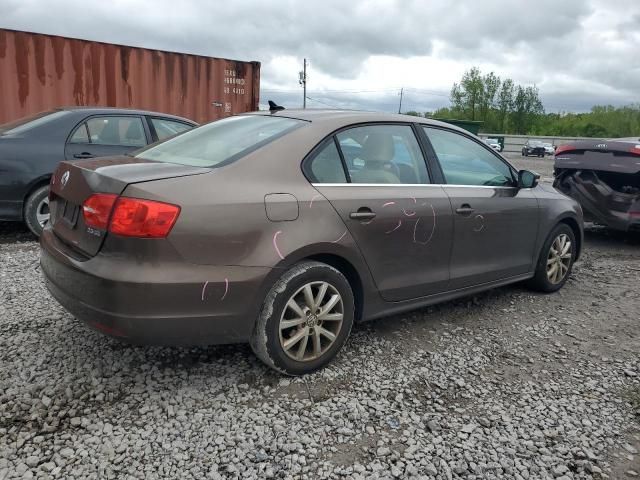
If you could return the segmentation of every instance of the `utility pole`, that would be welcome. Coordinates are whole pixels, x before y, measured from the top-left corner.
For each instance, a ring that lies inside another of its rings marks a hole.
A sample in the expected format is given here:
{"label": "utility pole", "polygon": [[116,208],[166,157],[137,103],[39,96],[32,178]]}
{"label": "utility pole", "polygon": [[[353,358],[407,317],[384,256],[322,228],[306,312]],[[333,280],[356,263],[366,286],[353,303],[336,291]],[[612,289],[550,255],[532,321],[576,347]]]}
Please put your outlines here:
{"label": "utility pole", "polygon": [[403,93],[403,88],[402,86],[399,96],[400,94],[400,99],[398,113],[399,115],[401,112],[402,105]]}
{"label": "utility pole", "polygon": [[307,76],[306,72],[307,66],[307,62],[306,58],[304,58],[303,63],[303,71],[299,72],[299,82],[303,87],[303,109],[306,109],[306,88]]}

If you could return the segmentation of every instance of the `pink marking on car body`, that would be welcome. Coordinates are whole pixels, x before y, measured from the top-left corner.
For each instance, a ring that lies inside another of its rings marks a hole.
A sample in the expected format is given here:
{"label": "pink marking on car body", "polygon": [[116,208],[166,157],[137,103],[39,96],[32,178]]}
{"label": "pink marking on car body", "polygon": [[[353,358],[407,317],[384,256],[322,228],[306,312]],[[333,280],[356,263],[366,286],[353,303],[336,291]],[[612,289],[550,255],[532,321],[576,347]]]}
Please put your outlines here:
{"label": "pink marking on car body", "polygon": [[314,200],[318,198],[322,198],[322,195],[318,194],[315,194],[311,199],[309,204],[309,208],[311,208],[313,206]]}
{"label": "pink marking on car body", "polygon": [[385,234],[389,234],[395,231],[399,228],[400,228],[402,224],[402,220],[398,220],[398,223],[396,227],[389,231],[385,232]]}
{"label": "pink marking on car body", "polygon": [[418,241],[416,237],[417,227],[421,219],[419,217],[414,226],[413,235],[413,239],[414,243],[417,243],[423,245],[427,245],[431,240],[435,232],[436,228],[436,213],[434,208],[433,205],[430,205],[432,210],[433,216],[433,225],[431,233],[428,239],[424,242]]}
{"label": "pink marking on car body", "polygon": [[382,206],[382,208],[384,208],[391,205],[395,205],[396,202],[392,201],[391,201],[384,203]]}
{"label": "pink marking on car body", "polygon": [[332,241],[331,243],[337,243],[344,238],[344,237],[347,233],[346,229],[345,232],[337,239]]}
{"label": "pink marking on car body", "polygon": [[415,216],[417,212],[413,211],[408,212],[406,209],[402,209],[403,212],[405,216],[410,217]]}
{"label": "pink marking on car body", "polygon": [[228,278],[225,278],[225,290],[223,295],[220,300],[223,301],[227,295],[227,294],[229,290],[229,282]]}
{"label": "pink marking on car body", "polygon": [[207,286],[209,282],[210,281],[206,281],[203,286],[201,294],[201,301],[204,301],[205,291]]}
{"label": "pink marking on car body", "polygon": [[414,204],[417,204],[417,199],[414,197],[409,197],[413,200]]}
{"label": "pink marking on car body", "polygon": [[277,240],[278,236],[282,233],[282,231],[278,231],[274,233],[273,240],[272,242],[275,250],[279,257],[284,260],[284,257],[281,252],[277,244]]}

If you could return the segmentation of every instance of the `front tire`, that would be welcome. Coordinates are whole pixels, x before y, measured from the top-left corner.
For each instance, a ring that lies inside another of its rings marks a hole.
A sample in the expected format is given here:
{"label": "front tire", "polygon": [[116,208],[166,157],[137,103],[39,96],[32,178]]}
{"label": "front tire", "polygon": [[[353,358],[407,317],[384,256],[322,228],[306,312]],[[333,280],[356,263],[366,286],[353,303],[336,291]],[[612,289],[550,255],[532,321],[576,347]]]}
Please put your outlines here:
{"label": "front tire", "polygon": [[350,333],[354,320],[354,297],[349,283],[342,273],[329,265],[314,261],[304,261],[293,266],[279,278],[266,296],[250,342],[251,347],[258,358],[271,368],[288,375],[301,375],[313,372],[324,367],[337,355]]}
{"label": "front tire", "polygon": [[543,292],[549,293],[557,291],[564,286],[570,275],[572,270],[573,263],[576,257],[576,244],[574,232],[568,225],[561,223],[552,230],[542,247],[536,267],[535,276],[529,281],[529,285],[532,289]]}
{"label": "front tire", "polygon": [[24,221],[27,226],[36,237],[40,236],[44,227],[49,220],[50,216],[49,209],[49,202],[48,198],[49,192],[49,185],[45,185],[40,187],[30,194],[25,203],[24,212]]}

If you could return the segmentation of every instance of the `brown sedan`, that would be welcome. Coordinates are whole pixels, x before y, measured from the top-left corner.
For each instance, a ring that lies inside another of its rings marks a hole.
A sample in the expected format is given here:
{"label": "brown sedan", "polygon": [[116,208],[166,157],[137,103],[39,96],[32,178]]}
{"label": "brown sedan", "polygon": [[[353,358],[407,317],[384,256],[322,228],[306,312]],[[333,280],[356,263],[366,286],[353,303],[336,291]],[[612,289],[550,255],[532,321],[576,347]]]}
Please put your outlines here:
{"label": "brown sedan", "polygon": [[134,155],[81,162],[63,162],[51,180],[51,222],[42,235],[41,264],[50,292],[71,312],[97,330],[135,343],[200,344],[247,342],[266,364],[286,374],[303,374],[325,366],[343,346],[354,322],[385,316],[522,280],[547,293],[560,289],[567,279],[582,245],[582,213],[577,202],[538,182],[535,173],[517,170],[479,139],[451,125],[414,117],[371,113],[303,110],[265,112],[236,116],[205,125]]}

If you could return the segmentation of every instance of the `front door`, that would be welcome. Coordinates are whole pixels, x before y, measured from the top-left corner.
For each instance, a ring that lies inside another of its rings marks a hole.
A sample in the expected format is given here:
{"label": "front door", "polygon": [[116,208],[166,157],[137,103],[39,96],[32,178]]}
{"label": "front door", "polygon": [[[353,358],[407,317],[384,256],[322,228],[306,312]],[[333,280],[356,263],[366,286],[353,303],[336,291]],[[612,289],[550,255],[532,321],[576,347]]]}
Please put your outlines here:
{"label": "front door", "polygon": [[433,127],[424,127],[437,158],[446,182],[444,189],[451,201],[454,219],[454,237],[450,266],[451,280],[449,288],[453,290],[507,278],[530,272],[535,260],[535,244],[538,230],[539,214],[537,199],[530,189],[520,189],[516,187],[515,172],[504,160],[484,145],[461,133]]}
{"label": "front door", "polygon": [[368,265],[382,297],[389,301],[401,301],[445,291],[449,280],[449,262],[453,225],[450,202],[442,186],[430,184],[428,172],[422,151],[416,139],[411,125],[391,125],[368,125],[351,128],[338,133],[310,162],[309,169],[314,185],[332,204],[343,219],[349,231],[356,241]]}
{"label": "front door", "polygon": [[141,116],[121,116],[110,115],[91,117],[78,125],[70,137],[65,147],[65,159],[70,160],[76,160],[107,156],[122,155],[141,148],[147,145],[147,135]]}

